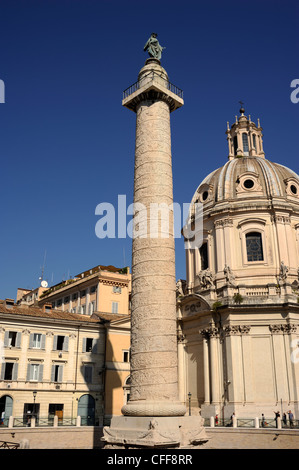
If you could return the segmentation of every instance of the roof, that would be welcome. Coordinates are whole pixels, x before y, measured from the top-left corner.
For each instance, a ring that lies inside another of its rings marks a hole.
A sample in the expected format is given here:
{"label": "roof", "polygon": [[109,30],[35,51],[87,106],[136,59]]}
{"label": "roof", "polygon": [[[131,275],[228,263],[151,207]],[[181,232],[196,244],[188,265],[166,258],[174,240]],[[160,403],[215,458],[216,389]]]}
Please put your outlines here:
{"label": "roof", "polygon": [[14,305],[7,307],[3,301],[0,301],[0,315],[3,314],[19,315],[22,316],[40,318],[57,320],[96,323],[103,319],[100,317],[95,317],[73,313],[55,309],[49,309],[49,310],[34,306]]}
{"label": "roof", "polygon": [[126,322],[129,318],[130,320],[130,315],[120,314],[116,314],[101,312],[94,312],[92,316],[94,317],[98,317],[100,319],[111,322],[120,321],[125,320]]}

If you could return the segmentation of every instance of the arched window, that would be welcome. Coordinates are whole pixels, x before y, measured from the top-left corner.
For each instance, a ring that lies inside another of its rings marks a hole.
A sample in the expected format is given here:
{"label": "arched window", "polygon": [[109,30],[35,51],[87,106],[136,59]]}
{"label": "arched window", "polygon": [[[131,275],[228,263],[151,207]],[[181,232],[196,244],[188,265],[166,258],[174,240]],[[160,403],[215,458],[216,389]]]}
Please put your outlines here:
{"label": "arched window", "polygon": [[246,234],[246,238],[247,260],[250,261],[262,261],[264,260],[263,251],[262,241],[262,237],[261,233],[257,232],[251,232]]}
{"label": "arched window", "polygon": [[234,155],[238,155],[237,154],[238,145],[237,136],[234,136],[233,142],[234,146]]}
{"label": "arched window", "polygon": [[200,254],[200,264],[201,270],[205,270],[208,269],[209,265],[208,258],[208,245],[206,241],[200,248],[199,250]]}
{"label": "arched window", "polygon": [[249,151],[248,136],[246,133],[242,133],[243,152],[245,156],[248,156],[249,155]]}

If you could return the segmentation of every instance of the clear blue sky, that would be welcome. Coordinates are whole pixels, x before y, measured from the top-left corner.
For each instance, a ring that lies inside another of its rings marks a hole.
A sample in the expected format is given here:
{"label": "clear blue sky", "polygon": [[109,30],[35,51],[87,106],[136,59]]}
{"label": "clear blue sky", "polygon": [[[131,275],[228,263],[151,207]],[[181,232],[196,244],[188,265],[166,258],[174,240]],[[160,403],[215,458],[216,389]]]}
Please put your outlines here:
{"label": "clear blue sky", "polygon": [[[258,0],[244,1],[190,1],[162,0],[158,2],[81,0],[0,0],[0,78],[5,82],[6,102],[0,105],[0,147],[1,169],[0,202],[1,219],[0,244],[0,298],[16,297],[17,287],[32,288],[37,286],[46,251],[45,277],[51,285],[98,264],[131,265],[131,239],[98,239],[95,234],[95,208],[101,201],[116,204],[118,194],[126,194],[128,204],[132,202],[134,158],[135,114],[121,106],[122,91],[134,82],[147,57],[142,48],[152,32],[157,32],[161,45],[166,47],[161,60],[172,82],[184,90],[185,106],[171,115],[174,186],[174,202],[189,203],[198,185],[207,174],[227,162],[226,121],[232,123],[239,110],[239,100],[244,101],[246,112],[255,122],[260,118],[264,133],[264,148],[267,159],[287,165],[298,173],[298,127],[299,105],[290,101],[290,82],[299,76],[298,66],[299,40],[298,32],[299,10],[297,1]],[[182,240],[176,240],[176,278],[185,278],[185,254]]]}

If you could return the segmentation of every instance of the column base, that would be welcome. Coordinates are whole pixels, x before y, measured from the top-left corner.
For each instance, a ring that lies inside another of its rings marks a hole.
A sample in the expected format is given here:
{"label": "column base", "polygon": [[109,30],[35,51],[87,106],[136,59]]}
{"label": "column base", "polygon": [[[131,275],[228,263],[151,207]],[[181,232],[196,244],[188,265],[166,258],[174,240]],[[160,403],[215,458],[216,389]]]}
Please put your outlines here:
{"label": "column base", "polygon": [[189,448],[201,446],[209,440],[203,426],[203,418],[199,416],[165,417],[149,417],[117,416],[112,418],[110,427],[103,427],[104,435],[102,439],[105,443],[105,448]]}

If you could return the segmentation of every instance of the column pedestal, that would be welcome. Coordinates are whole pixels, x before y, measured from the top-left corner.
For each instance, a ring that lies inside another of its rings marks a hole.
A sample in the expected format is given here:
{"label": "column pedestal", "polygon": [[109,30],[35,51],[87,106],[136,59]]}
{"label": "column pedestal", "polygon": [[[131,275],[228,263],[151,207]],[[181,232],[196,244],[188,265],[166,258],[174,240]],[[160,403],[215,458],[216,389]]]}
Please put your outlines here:
{"label": "column pedestal", "polygon": [[105,427],[103,440],[107,441],[106,442],[105,448],[138,448],[142,447],[151,448],[182,448],[200,446],[208,441],[203,424],[203,419],[199,416],[169,417],[147,417],[117,416],[112,418],[110,427]]}

